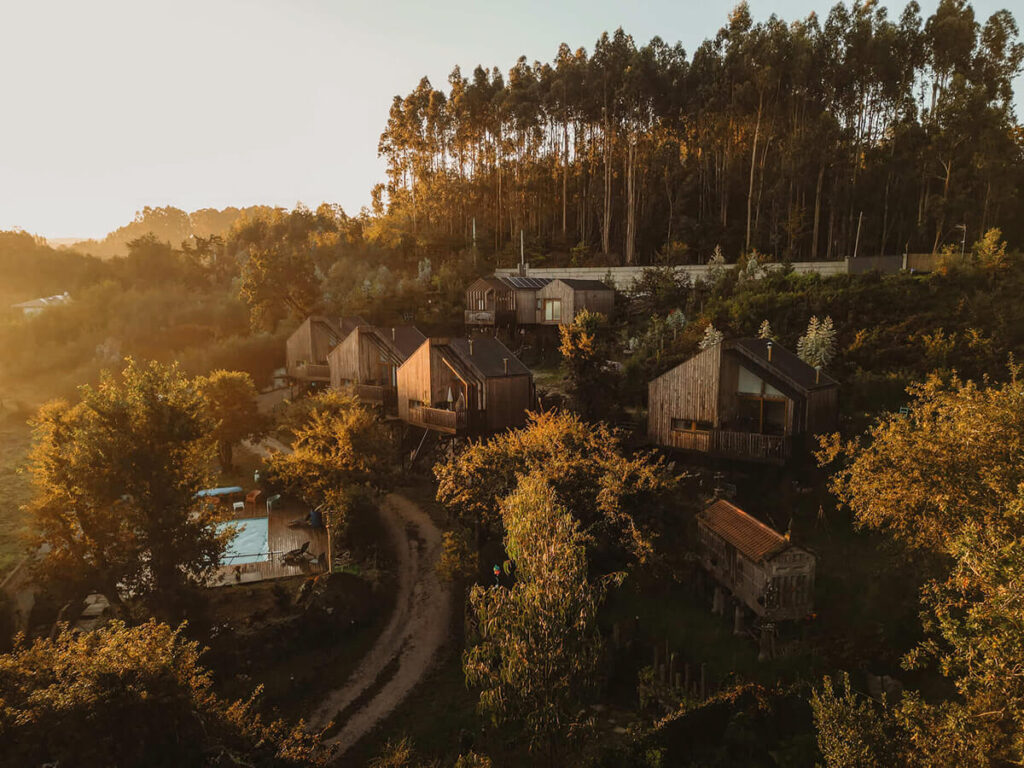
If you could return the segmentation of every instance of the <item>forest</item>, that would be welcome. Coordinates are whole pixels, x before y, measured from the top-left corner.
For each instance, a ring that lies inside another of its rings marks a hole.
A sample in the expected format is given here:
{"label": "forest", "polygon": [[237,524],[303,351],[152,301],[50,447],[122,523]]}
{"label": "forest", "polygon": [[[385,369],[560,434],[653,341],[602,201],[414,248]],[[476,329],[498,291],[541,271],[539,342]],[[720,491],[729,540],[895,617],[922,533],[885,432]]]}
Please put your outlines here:
{"label": "forest", "polygon": [[[454,70],[444,91],[424,80],[380,117],[387,177],[358,214],[332,204],[187,210],[148,206],[105,238],[56,249],[29,232],[0,230],[0,767],[47,765],[465,768],[496,766],[854,768],[997,768],[1024,763],[1024,607],[1024,464],[1024,131],[1012,106],[1024,50],[1008,10],[982,20],[964,0],[941,0],[929,17],[913,1],[897,14],[870,0],[795,21],[753,18],[745,2],[692,55],[657,38],[639,47],[623,29],[603,35],[590,50],[562,45],[549,65],[520,58],[511,69]],[[556,327],[495,332],[528,369],[539,404],[518,426],[483,438],[433,439],[345,389],[285,381],[286,340],[312,315],[392,328],[414,324],[427,338],[482,338],[464,323],[467,285],[519,260],[521,243],[530,266],[643,266],[606,315],[586,311]],[[656,447],[646,430],[650,381],[717,344],[741,338],[771,342],[838,383],[837,424],[790,464],[753,464]],[[699,556],[698,516],[717,499],[729,499],[817,560],[812,613],[767,629],[720,607]],[[220,486],[261,492],[243,514],[273,500],[297,537],[319,516],[329,546],[318,571],[303,547],[285,553],[303,562],[285,577],[243,582],[229,546],[239,509],[200,495]],[[793,262],[912,252],[936,254],[931,272],[800,274]],[[29,316],[13,304],[66,292],[70,300]],[[109,597],[101,622],[80,609],[99,593]],[[672,267],[710,263],[699,279]]]}
{"label": "forest", "polygon": [[719,244],[731,260],[755,249],[776,261],[831,259],[860,255],[936,251],[942,244],[961,241],[961,225],[974,235],[998,225],[1015,244],[1024,236],[1015,212],[1024,178],[1024,138],[1012,110],[1012,81],[1024,55],[1012,14],[1004,10],[982,21],[966,1],[942,0],[933,15],[924,18],[916,1],[896,15],[877,2],[845,4],[791,23],[775,16],[755,23],[745,2],[735,7],[724,26],[691,54],[658,38],[640,46],[622,29],[601,36],[591,50],[561,45],[550,64],[521,57],[509,71],[478,66],[468,75],[456,66],[440,90],[425,78],[405,96],[395,96],[379,148],[388,165],[388,181],[374,189],[375,213],[399,218],[406,233],[418,241],[462,248],[474,241],[482,251],[517,256],[522,230],[532,263],[616,264],[703,262]]}

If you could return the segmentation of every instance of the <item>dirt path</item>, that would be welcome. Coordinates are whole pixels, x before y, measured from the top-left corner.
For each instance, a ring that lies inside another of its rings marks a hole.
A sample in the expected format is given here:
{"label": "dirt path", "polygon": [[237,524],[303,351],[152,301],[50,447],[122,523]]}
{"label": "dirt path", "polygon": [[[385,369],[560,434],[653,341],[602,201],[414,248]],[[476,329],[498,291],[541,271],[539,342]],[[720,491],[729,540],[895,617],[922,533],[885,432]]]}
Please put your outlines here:
{"label": "dirt path", "polygon": [[[441,532],[427,513],[401,494],[391,493],[384,498],[379,510],[397,557],[397,584],[395,606],[387,625],[373,647],[342,687],[329,693],[308,720],[312,728],[321,729],[334,720],[341,727],[324,742],[336,746],[336,759],[341,756],[396,708],[428,671],[436,654],[447,638],[450,620],[451,590],[438,579],[435,568],[441,550]],[[244,448],[265,459],[273,451],[290,452],[291,448],[268,436],[261,442],[244,441]]]}
{"label": "dirt path", "polygon": [[330,693],[309,720],[312,727],[321,728],[340,714],[341,728],[325,742],[336,746],[338,758],[397,707],[428,670],[436,653],[447,638],[451,603],[450,590],[436,577],[435,566],[440,550],[441,532],[425,512],[405,497],[392,493],[385,498],[380,511],[398,554],[396,603],[392,616],[373,649],[369,652],[343,687]]}

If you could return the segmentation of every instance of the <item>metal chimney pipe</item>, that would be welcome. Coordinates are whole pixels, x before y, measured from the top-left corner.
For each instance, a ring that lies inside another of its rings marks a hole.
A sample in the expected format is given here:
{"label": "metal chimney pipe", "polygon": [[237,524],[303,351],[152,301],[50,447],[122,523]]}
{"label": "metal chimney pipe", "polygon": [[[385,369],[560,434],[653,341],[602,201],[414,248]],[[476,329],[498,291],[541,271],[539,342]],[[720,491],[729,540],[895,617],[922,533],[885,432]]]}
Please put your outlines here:
{"label": "metal chimney pipe", "polygon": [[508,358],[503,358],[504,370],[504,374],[507,375],[509,371],[508,369],[509,365],[509,361]]}
{"label": "metal chimney pipe", "polygon": [[767,343],[767,358],[770,363],[772,359],[772,353],[773,343],[769,340]]}
{"label": "metal chimney pipe", "polygon": [[820,383],[820,379],[821,367],[820,365],[816,366],[815,367],[816,377],[815,382],[816,384]]}
{"label": "metal chimney pipe", "polygon": [[469,353],[472,357],[473,353],[473,341],[474,340],[470,339],[468,341],[468,345]]}

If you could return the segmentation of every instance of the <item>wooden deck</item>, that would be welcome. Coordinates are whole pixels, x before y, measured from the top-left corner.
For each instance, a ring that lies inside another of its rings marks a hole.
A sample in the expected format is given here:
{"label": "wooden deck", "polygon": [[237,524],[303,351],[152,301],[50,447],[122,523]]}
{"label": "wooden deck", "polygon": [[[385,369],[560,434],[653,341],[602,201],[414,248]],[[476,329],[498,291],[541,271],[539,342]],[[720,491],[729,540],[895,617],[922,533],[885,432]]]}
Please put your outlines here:
{"label": "wooden deck", "polygon": [[[272,510],[269,517],[268,532],[268,544],[270,555],[267,561],[223,566],[216,571],[208,586],[212,587],[305,575],[315,575],[326,571],[327,547],[327,534],[324,528],[315,529],[306,524],[296,527],[289,527],[290,522],[304,520],[308,511],[307,507],[296,502],[290,502]],[[284,562],[283,556],[291,550],[300,548],[308,540],[308,552],[319,558],[316,562],[289,564]],[[234,519],[266,517],[266,509],[258,507],[256,511],[238,512]]]}
{"label": "wooden deck", "polygon": [[787,436],[718,430],[674,430],[670,433],[673,447],[729,458],[736,458],[762,462],[783,464],[789,457],[791,452],[791,441]]}
{"label": "wooden deck", "polygon": [[450,410],[421,406],[411,406],[409,410],[409,424],[449,434],[456,434],[466,430],[469,425],[468,412],[463,410]]}

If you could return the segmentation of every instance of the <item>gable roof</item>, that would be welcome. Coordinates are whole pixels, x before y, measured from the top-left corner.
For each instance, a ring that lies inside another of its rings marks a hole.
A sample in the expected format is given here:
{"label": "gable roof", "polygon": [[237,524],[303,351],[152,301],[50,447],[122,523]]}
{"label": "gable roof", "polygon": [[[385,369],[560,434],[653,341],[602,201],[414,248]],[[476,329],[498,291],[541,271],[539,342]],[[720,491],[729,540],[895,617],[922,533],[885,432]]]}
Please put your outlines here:
{"label": "gable roof", "polygon": [[711,502],[698,516],[699,521],[734,547],[746,557],[754,562],[758,562],[769,559],[792,546],[789,540],[771,528],[729,502],[719,499]]}
{"label": "gable roof", "polygon": [[574,290],[599,291],[615,291],[600,280],[580,279],[572,278],[558,278],[559,281],[569,286]]}
{"label": "gable roof", "polygon": [[[470,353],[470,340],[463,338],[453,338],[448,341],[446,346],[454,352],[464,364],[475,371],[479,375],[485,378],[526,375],[530,375],[530,370],[500,341],[492,337],[482,336],[472,340],[472,353]],[[508,372],[505,371],[505,359],[508,359]]]}
{"label": "gable roof", "polygon": [[795,354],[773,341],[771,360],[768,360],[768,340],[756,338],[741,338],[727,342],[725,348],[734,350],[744,357],[762,368],[773,372],[780,376],[788,383],[805,392],[814,389],[837,386],[837,381],[822,371],[819,380],[815,368],[806,363]]}
{"label": "gable roof", "polygon": [[387,350],[395,358],[394,362],[399,365],[412,354],[426,340],[426,336],[414,326],[404,326],[384,327],[367,325],[359,327],[359,331],[367,334],[372,337],[379,346]]}
{"label": "gable roof", "polygon": [[340,317],[336,325],[342,341],[357,327],[367,324],[365,320],[359,316]]}

